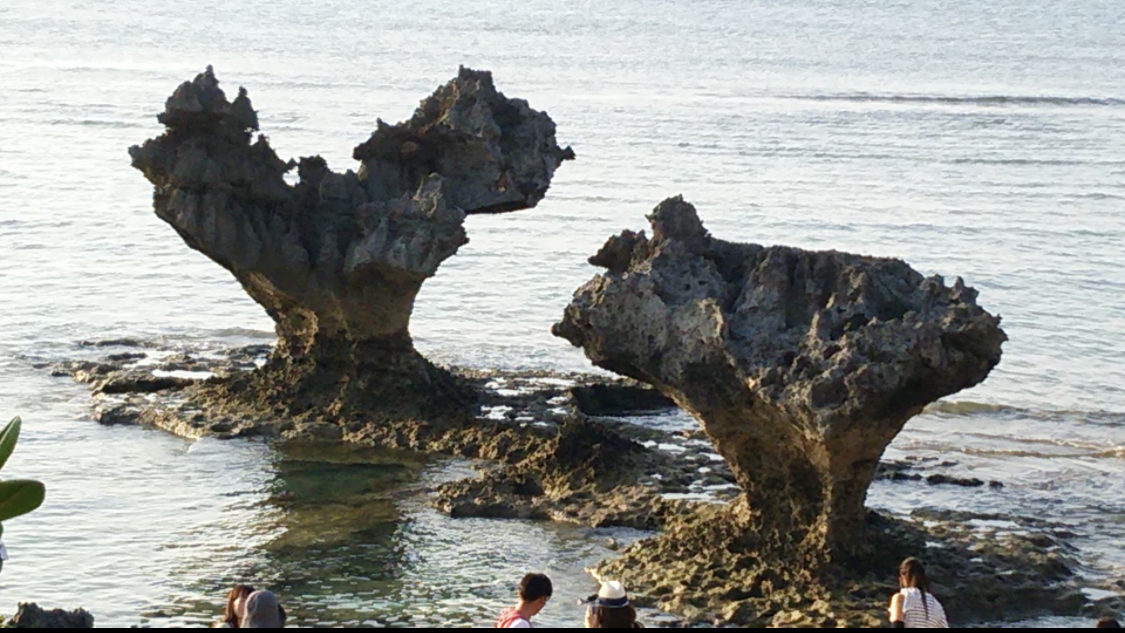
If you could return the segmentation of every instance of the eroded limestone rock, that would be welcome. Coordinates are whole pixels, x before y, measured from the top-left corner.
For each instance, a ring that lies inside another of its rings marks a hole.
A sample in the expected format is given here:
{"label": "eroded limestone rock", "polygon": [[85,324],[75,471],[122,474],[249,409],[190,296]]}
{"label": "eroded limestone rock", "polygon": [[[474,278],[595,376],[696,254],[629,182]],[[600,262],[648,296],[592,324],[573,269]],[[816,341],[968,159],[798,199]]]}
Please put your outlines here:
{"label": "eroded limestone rock", "polygon": [[[522,100],[509,99],[497,91],[489,73],[466,69],[422,103],[411,120],[394,126],[380,121],[372,137],[354,150],[359,172],[334,173],[320,156],[285,162],[278,157],[264,136],[254,137],[259,120],[244,89],[229,103],[211,69],[177,88],[158,118],[167,128],[165,134],[130,150],[134,165],[155,185],[154,204],[157,215],[172,226],[187,244],[229,270],[275,321],[279,344],[264,370],[211,388],[214,401],[253,402],[288,416],[313,411],[339,416],[357,404],[399,418],[463,409],[472,399],[470,392],[415,352],[408,328],[414,300],[424,282],[467,241],[463,223],[468,214],[508,212],[535,206],[545,194],[556,168],[574,153],[555,144],[555,123]],[[291,186],[285,175],[296,166],[299,181]]]}
{"label": "eroded limestone rock", "polygon": [[925,278],[900,260],[727,242],[709,236],[691,205],[676,197],[661,203],[650,217],[654,237],[627,231],[611,239],[590,262],[608,270],[579,289],[554,333],[581,347],[596,365],[653,385],[695,416],[731,467],[744,494],[732,513],[746,533],[746,547],[784,548],[805,564],[855,552],[867,546],[865,497],[885,448],[909,420],[932,401],[982,382],[999,361],[1005,336],[996,318],[976,305],[977,293],[958,280],[950,287],[939,277]]}

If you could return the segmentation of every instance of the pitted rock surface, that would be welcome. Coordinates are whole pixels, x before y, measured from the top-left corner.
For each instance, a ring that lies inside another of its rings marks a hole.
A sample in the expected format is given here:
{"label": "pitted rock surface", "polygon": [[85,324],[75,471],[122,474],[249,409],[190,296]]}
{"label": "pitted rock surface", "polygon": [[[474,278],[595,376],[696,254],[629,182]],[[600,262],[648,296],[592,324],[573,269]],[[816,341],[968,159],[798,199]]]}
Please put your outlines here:
{"label": "pitted rock surface", "polygon": [[[340,414],[357,398],[365,405],[390,406],[398,417],[416,415],[435,409],[459,409],[472,400],[471,394],[415,352],[409,332],[409,318],[420,286],[468,240],[463,224],[467,214],[507,212],[533,207],[544,197],[557,166],[575,155],[556,144],[554,121],[521,100],[509,99],[496,90],[490,73],[466,69],[422,103],[411,120],[394,126],[379,121],[373,136],[355,149],[359,171],[332,172],[320,156],[285,162],[276,155],[265,136],[253,137],[260,124],[245,89],[230,103],[210,68],[191,82],[182,84],[168,100],[159,120],[168,128],[165,134],[130,150],[134,165],[155,185],[154,209],[187,243],[230,271],[275,321],[280,344],[264,371],[214,395],[216,400],[254,401],[287,415],[314,410]],[[295,166],[299,180],[292,186],[285,177]]]}
{"label": "pitted rock surface", "polygon": [[836,549],[848,552],[863,543],[866,493],[885,448],[909,420],[934,400],[981,383],[1000,360],[1004,335],[998,320],[976,304],[977,293],[958,280],[948,287],[940,277],[924,277],[901,260],[727,242],[710,236],[691,205],[676,197],[661,203],[650,217],[654,236],[628,231],[611,239],[590,262],[608,270],[580,288],[553,333],[580,347],[596,365],[655,386],[698,419],[722,456],[728,461],[744,493],[742,517],[765,541],[814,553]]}

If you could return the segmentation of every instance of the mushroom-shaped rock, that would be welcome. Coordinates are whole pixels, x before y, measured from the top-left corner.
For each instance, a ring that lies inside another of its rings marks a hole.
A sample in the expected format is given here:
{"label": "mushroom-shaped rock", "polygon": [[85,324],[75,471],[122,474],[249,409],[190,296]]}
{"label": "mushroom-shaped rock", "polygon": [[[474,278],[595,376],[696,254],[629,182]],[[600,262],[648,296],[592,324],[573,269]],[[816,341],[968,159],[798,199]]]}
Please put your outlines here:
{"label": "mushroom-shaped rock", "polygon": [[865,497],[885,448],[909,420],[931,402],[982,382],[1000,360],[1004,335],[998,319],[976,305],[977,293],[958,280],[949,288],[940,277],[925,277],[900,260],[727,242],[709,236],[693,206],[676,197],[660,204],[649,218],[655,235],[627,232],[611,239],[590,262],[609,270],[580,288],[553,333],[580,347],[597,366],[652,384],[697,418],[722,456],[728,461],[744,494],[734,510],[758,542],[805,552],[849,554],[864,542]]}
{"label": "mushroom-shaped rock", "polygon": [[[468,240],[463,225],[467,214],[504,212],[533,207],[544,197],[556,168],[574,153],[555,144],[555,123],[545,114],[497,92],[490,74],[466,69],[422,103],[411,120],[394,126],[383,123],[353,154],[362,162],[358,172],[333,173],[321,157],[304,158],[297,163],[280,160],[264,136],[254,137],[259,121],[244,89],[229,103],[211,69],[175,90],[159,119],[168,129],[161,136],[129,150],[134,164],[155,187],[154,209],[187,243],[230,271],[275,321],[280,344],[264,370],[227,386],[227,392],[245,400],[259,400],[286,414],[334,405],[325,396],[346,402],[353,395],[383,407],[401,408],[405,417],[448,404],[464,406],[469,394],[415,352],[408,328],[414,300],[423,283]],[[285,175],[295,166],[300,180],[291,186]]]}

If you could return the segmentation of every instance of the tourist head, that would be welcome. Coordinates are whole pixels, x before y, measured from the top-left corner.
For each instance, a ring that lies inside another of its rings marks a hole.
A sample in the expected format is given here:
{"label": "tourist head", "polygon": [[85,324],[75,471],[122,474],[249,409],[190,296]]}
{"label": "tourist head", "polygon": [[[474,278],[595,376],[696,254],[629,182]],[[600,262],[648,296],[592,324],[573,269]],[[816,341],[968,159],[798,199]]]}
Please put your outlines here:
{"label": "tourist head", "polygon": [[543,609],[553,593],[553,587],[551,581],[546,575],[538,573],[530,573],[523,578],[519,586],[519,597],[526,609],[525,614],[533,617]]}
{"label": "tourist head", "polygon": [[636,611],[629,601],[626,590],[620,582],[614,581],[602,582],[598,594],[587,601],[587,607],[585,619],[585,628],[636,628]]}
{"label": "tourist head", "polygon": [[243,610],[247,598],[255,591],[254,587],[247,585],[237,584],[229,592],[224,614],[224,622],[235,628],[237,628],[243,616]]}
{"label": "tourist head", "polygon": [[1102,619],[1098,621],[1095,628],[1123,628],[1116,620],[1107,617]]}
{"label": "tourist head", "polygon": [[916,588],[926,593],[932,593],[930,590],[930,584],[924,568],[920,561],[915,558],[911,557],[904,560],[901,564],[899,570],[899,583],[901,588]]}
{"label": "tourist head", "polygon": [[244,616],[241,622],[241,628],[283,628],[282,612],[277,596],[272,592],[265,590],[254,591],[246,600],[244,607]]}

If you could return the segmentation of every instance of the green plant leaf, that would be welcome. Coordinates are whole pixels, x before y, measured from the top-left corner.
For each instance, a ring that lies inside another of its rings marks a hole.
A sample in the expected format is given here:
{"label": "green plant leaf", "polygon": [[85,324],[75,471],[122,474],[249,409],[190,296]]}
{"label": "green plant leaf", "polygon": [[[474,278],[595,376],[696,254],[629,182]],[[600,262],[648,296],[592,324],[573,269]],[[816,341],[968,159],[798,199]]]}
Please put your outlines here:
{"label": "green plant leaf", "polygon": [[35,510],[43,503],[45,496],[45,486],[40,482],[32,480],[9,480],[0,482],[0,521],[5,521],[17,517]]}
{"label": "green plant leaf", "polygon": [[0,434],[0,468],[2,468],[14,450],[18,439],[21,426],[21,419],[17,416],[8,424]]}

